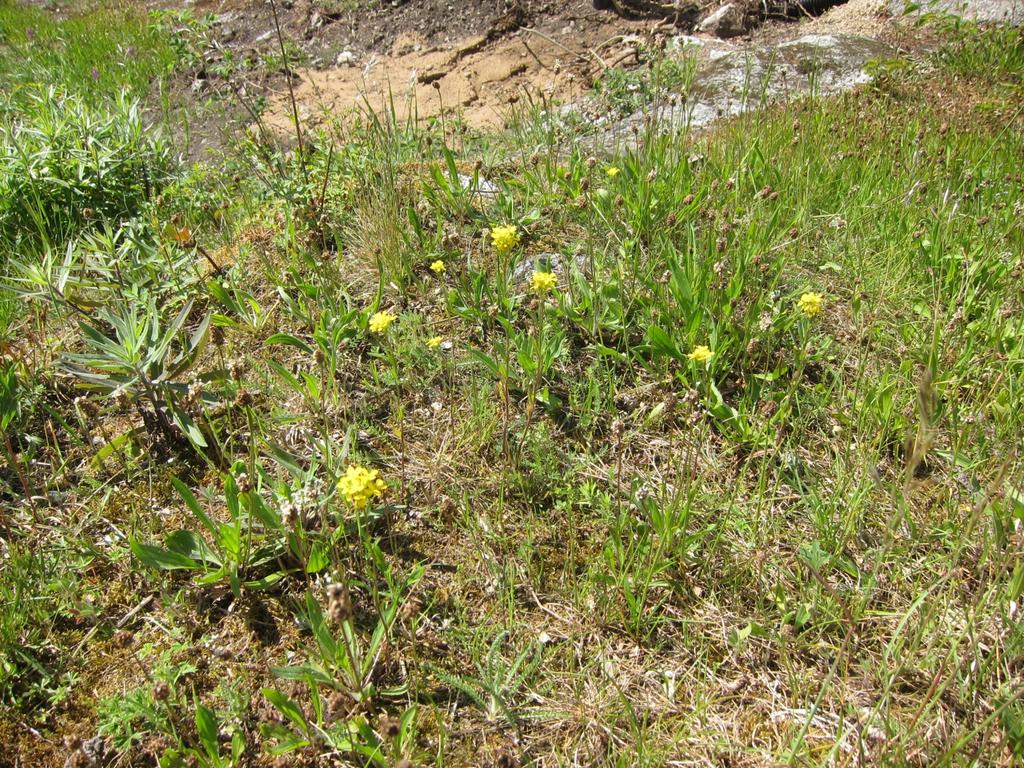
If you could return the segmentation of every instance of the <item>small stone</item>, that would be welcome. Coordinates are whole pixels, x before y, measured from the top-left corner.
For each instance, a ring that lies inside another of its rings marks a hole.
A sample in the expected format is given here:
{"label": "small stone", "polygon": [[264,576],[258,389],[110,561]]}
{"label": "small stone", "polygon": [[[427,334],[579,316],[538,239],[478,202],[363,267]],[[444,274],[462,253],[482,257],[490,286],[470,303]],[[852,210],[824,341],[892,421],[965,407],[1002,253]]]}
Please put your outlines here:
{"label": "small stone", "polygon": [[700,22],[697,28],[699,32],[715,35],[716,37],[723,38],[733,37],[742,34],[746,31],[745,26],[744,14],[739,7],[731,3],[727,3],[719,8]]}

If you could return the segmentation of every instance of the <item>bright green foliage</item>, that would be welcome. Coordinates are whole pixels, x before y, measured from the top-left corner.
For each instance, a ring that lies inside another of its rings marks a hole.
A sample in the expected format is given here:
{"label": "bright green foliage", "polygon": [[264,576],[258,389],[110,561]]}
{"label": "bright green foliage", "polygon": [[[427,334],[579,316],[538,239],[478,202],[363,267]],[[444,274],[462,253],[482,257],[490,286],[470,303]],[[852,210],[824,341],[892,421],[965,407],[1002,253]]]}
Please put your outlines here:
{"label": "bright green foliage", "polygon": [[155,79],[169,73],[178,60],[169,36],[152,24],[145,14],[127,3],[116,3],[82,12],[64,10],[60,14],[15,0],[0,0],[0,95],[0,123],[7,111],[24,112],[39,92],[54,83],[59,83],[95,106],[109,101],[111,95],[125,90],[131,99],[145,96]]}
{"label": "bright green foliage", "polygon": [[85,100],[52,87],[29,96],[22,116],[8,125],[0,124],[0,241],[24,246],[44,241],[59,248],[85,227],[99,221],[116,226],[141,212],[145,203],[161,190],[170,168],[170,150],[153,129],[147,127],[138,103],[123,95],[102,109],[89,106]]}
{"label": "bright green foliage", "polygon": [[[26,307],[23,342],[0,372],[0,424],[12,435],[1,489],[13,546],[0,551],[0,693],[21,711],[71,694],[127,764],[242,766],[275,760],[367,766],[497,764],[577,765],[766,764],[1007,765],[1021,753],[1024,557],[1020,402],[1024,393],[1021,60],[1016,36],[949,24],[938,50],[874,65],[872,82],[847,95],[783,104],[690,134],[655,117],[625,143],[550,111],[524,114],[508,133],[479,136],[439,122],[404,126],[387,113],[306,132],[306,151],[286,155],[252,132],[220,167],[197,168],[75,238],[39,220],[40,248],[13,256],[7,284]],[[687,84],[691,62],[666,57],[648,71],[604,73],[600,90],[622,112]],[[60,623],[70,562],[99,599],[73,608],[78,623]],[[121,626],[156,647],[125,644]]]}

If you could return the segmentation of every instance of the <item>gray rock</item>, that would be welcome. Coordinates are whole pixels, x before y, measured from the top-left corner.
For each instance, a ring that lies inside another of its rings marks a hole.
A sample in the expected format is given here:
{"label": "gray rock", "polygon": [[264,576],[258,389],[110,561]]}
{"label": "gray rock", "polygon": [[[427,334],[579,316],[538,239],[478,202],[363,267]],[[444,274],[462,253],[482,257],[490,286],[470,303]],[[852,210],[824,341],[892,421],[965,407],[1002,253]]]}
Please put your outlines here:
{"label": "gray rock", "polygon": [[[914,5],[920,6],[909,10],[909,16],[918,17],[926,13],[935,12],[942,14],[949,14],[970,20],[985,23],[1001,23],[1017,26],[1024,24],[1024,0],[925,0]],[[898,16],[907,12],[911,5],[905,0],[889,0],[888,8],[891,13]]]}
{"label": "gray rock", "polygon": [[778,45],[776,51],[795,73],[806,78],[807,87],[821,93],[833,93],[851,88],[870,80],[864,68],[868,61],[893,57],[896,53],[890,46],[873,39],[851,35],[809,34],[795,40]]}
{"label": "gray rock", "polygon": [[729,38],[743,34],[746,30],[746,24],[745,15],[740,7],[731,3],[727,3],[702,20],[697,27],[696,31],[722,38]]}
{"label": "gray rock", "polygon": [[463,174],[459,174],[458,179],[463,189],[470,192],[472,196],[476,196],[483,200],[492,200],[496,198],[499,191],[497,185],[482,177],[478,177],[476,181],[475,188],[473,177]]}
{"label": "gray rock", "polygon": [[554,252],[545,252],[527,257],[520,261],[513,269],[509,280],[513,285],[522,286],[528,285],[535,270],[549,271],[555,274],[561,279],[570,276],[565,272],[567,260],[580,273],[589,276],[590,272],[587,255],[582,252],[578,252],[569,257]]}
{"label": "gray rock", "polygon": [[895,49],[877,40],[853,35],[811,34],[776,45],[743,45],[721,41],[687,38],[673,45],[683,55],[696,57],[698,62],[696,75],[684,99],[654,105],[608,126],[605,131],[594,139],[593,144],[628,144],[652,114],[665,130],[684,130],[701,128],[721,118],[733,116],[806,94],[826,95],[849,89],[869,80],[865,65],[870,61],[890,58],[895,55]]}

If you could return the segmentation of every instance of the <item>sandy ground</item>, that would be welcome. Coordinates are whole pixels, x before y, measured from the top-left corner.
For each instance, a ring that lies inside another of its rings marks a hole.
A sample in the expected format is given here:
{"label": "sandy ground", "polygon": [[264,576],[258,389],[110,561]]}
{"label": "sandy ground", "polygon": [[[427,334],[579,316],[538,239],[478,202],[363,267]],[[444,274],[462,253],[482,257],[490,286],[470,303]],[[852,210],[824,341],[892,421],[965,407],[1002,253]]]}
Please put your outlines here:
{"label": "sandy ground", "polygon": [[[588,89],[597,75],[610,65],[637,62],[636,46],[651,35],[650,25],[610,18],[586,23],[571,21],[556,29],[523,27],[492,41],[484,34],[462,39],[450,47],[431,45],[420,36],[411,33],[398,38],[388,53],[367,55],[363,60],[324,69],[300,69],[295,91],[302,121],[313,123],[326,111],[341,115],[352,110],[389,110],[392,105],[400,122],[412,116],[425,120],[451,110],[476,129],[501,127],[513,104],[572,100]],[[286,89],[279,89],[271,96],[266,121],[272,129],[288,130],[291,124],[290,96]]]}
{"label": "sandy ground", "polygon": [[[583,94],[607,67],[638,64],[648,49],[662,44],[678,31],[664,22],[626,20],[609,13],[597,12],[578,5],[555,14],[533,14],[529,17],[513,18],[507,12],[484,24],[477,19],[476,32],[453,41],[408,31],[396,35],[386,51],[346,50],[329,66],[298,68],[293,85],[302,123],[313,126],[329,114],[394,110],[397,120],[434,118],[443,112],[456,114],[473,128],[498,128],[505,124],[514,104],[569,102]],[[882,38],[890,37],[895,26],[883,0],[850,0],[817,17],[791,22],[770,22],[748,36],[752,45],[787,40],[806,34],[848,34]],[[283,83],[271,91],[264,121],[280,135],[292,131],[291,96]]]}

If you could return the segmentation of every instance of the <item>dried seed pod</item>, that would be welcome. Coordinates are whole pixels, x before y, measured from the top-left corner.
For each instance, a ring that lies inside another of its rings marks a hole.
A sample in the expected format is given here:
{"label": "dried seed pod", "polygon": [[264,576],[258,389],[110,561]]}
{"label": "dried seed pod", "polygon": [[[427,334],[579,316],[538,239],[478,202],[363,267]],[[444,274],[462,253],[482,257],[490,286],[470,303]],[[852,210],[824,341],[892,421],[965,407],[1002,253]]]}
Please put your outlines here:
{"label": "dried seed pod", "polygon": [[351,619],[353,614],[353,610],[349,593],[347,588],[339,584],[331,584],[327,587],[328,607],[328,613],[331,619],[337,623],[343,623]]}

